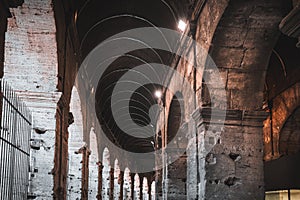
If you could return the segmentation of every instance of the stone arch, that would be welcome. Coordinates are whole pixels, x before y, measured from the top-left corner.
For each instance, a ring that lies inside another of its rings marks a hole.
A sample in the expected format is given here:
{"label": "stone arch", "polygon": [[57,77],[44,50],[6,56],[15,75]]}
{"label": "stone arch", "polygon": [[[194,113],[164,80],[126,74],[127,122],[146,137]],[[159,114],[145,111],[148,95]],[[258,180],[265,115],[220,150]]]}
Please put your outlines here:
{"label": "stone arch", "polygon": [[82,163],[81,165],[82,158],[82,154],[78,153],[79,149],[86,145],[85,141],[84,143],[83,130],[82,121],[83,119],[81,111],[81,106],[79,94],[77,88],[73,86],[72,92],[72,96],[70,102],[70,112],[73,117],[73,122],[68,128],[69,135],[68,142],[68,185],[67,196],[71,199],[81,198],[82,178]]}
{"label": "stone arch", "polygon": [[[214,36],[210,50],[213,59],[218,67],[220,72],[226,83],[227,99],[227,104],[229,109],[252,110],[258,110],[262,108],[264,86],[265,76],[272,50],[275,45],[280,33],[278,28],[278,24],[286,14],[289,8],[289,4],[285,1],[278,1],[270,3],[266,0],[257,2],[255,1],[250,2],[242,1],[230,1],[219,23]],[[218,87],[213,90],[218,91]],[[250,94],[253,98],[248,98]]]}
{"label": "stone arch", "polygon": [[270,116],[265,120],[264,125],[264,147],[265,157],[264,155],[265,160],[275,159],[280,156],[279,146],[280,136],[281,131],[284,125],[289,117],[295,110],[300,104],[300,83],[298,82],[292,86],[281,93],[273,99],[272,114],[272,124],[271,122]]}
{"label": "stone arch", "polygon": [[266,161],[277,158],[281,155],[279,147],[280,137],[282,129],[287,120],[299,103],[298,97],[299,93],[297,90],[299,90],[299,61],[298,57],[300,51],[296,46],[297,40],[281,34],[274,49],[269,62],[269,65],[266,77],[265,92],[265,102],[264,106],[269,112],[269,116],[264,124],[264,146],[265,152],[264,158]]}
{"label": "stone arch", "polygon": [[168,144],[175,136],[179,130],[185,119],[185,114],[184,101],[183,96],[181,92],[176,92],[173,97],[170,104],[168,115],[167,133],[166,140],[166,144]]}

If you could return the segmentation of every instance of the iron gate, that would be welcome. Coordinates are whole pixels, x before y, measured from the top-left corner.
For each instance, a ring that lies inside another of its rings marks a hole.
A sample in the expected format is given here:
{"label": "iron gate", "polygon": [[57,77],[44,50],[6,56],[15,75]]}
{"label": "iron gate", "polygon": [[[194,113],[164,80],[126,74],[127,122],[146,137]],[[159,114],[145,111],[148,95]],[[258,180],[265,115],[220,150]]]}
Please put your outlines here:
{"label": "iron gate", "polygon": [[2,115],[0,115],[1,119],[0,144],[0,200],[20,200],[27,199],[29,174],[30,156],[30,147],[31,125],[31,114],[24,104],[19,98],[13,90],[9,87],[7,83],[0,79],[1,90],[0,91],[1,98],[0,99],[0,108]]}

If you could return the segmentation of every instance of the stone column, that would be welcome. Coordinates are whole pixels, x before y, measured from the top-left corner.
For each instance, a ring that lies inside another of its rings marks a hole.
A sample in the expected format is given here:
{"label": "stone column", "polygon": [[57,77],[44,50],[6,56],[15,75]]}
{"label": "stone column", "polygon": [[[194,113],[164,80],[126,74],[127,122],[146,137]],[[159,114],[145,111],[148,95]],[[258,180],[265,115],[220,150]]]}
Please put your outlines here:
{"label": "stone column", "polygon": [[133,199],[135,200],[139,200],[140,198],[140,186],[141,188],[140,183],[140,178],[138,174],[136,173],[134,177],[134,190],[133,194],[134,192]]}
{"label": "stone column", "polygon": [[112,166],[110,169],[110,199],[113,199],[114,197],[114,169]]}
{"label": "stone column", "polygon": [[97,196],[97,200],[102,200],[102,177],[103,165],[100,161],[97,163],[98,167],[98,189]]}
{"label": "stone column", "polygon": [[166,151],[168,162],[169,160],[168,165],[166,173],[166,178],[164,181],[167,192],[166,190],[167,195],[166,199],[183,199],[187,197],[187,191],[186,193],[187,186],[186,182],[187,176],[187,156],[186,152],[188,140],[187,139],[186,134],[188,130],[188,123],[184,123],[179,127],[178,131],[178,136],[177,140],[169,143],[168,146],[167,153]]}
{"label": "stone column", "polygon": [[156,192],[157,194],[156,187],[156,183],[154,180],[151,185],[151,200],[156,200],[157,199],[156,196],[157,198]]}
{"label": "stone column", "polygon": [[143,181],[141,185],[142,185],[143,190],[142,194],[143,192],[143,198],[141,199],[145,200],[149,200],[149,195],[148,191],[149,191],[148,185],[148,181],[147,177],[143,177]]}
{"label": "stone column", "polygon": [[[189,142],[187,150],[188,158],[188,175],[187,186],[188,190],[187,193],[188,199],[203,199],[205,190],[205,164],[203,164],[203,159],[206,157],[202,155],[205,154],[204,145],[203,146],[204,140],[204,136],[205,130],[203,124],[203,120],[201,116],[201,109],[199,108],[194,111],[192,115],[192,119],[189,123]],[[192,170],[196,168],[198,170]]]}
{"label": "stone column", "polygon": [[66,199],[67,174],[67,168],[68,170],[67,164],[68,164],[67,160],[68,156],[68,139],[69,135],[68,130],[69,107],[63,95],[62,95],[58,103],[56,115],[56,131],[55,144],[54,167],[53,173],[54,177],[54,194],[53,198],[59,200]]}
{"label": "stone column", "polygon": [[88,200],[88,191],[89,185],[88,187],[89,177],[89,157],[91,153],[91,152],[88,147],[84,146],[85,147],[80,148],[76,153],[82,154],[82,171],[81,169],[82,174],[82,178],[81,195],[81,199],[84,200]]}
{"label": "stone column", "polygon": [[120,185],[120,191],[119,200],[123,200],[123,193],[124,179],[124,171],[120,170],[119,178],[118,182]]}

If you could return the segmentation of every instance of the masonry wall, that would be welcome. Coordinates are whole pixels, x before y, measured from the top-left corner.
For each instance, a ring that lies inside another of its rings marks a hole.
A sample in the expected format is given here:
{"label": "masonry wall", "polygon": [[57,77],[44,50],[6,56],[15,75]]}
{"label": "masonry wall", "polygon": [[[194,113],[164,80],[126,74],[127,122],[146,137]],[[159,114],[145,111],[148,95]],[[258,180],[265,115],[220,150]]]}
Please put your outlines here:
{"label": "masonry wall", "polygon": [[5,34],[7,27],[7,17],[9,17],[9,8],[3,5],[5,1],[4,1],[0,3],[0,37],[0,75],[2,78],[3,74],[4,56],[4,48]]}
{"label": "masonry wall", "polygon": [[[262,123],[267,114],[263,111],[259,112],[255,112],[245,113],[243,117],[233,119],[227,116],[224,128],[219,137],[215,139],[215,144],[211,151],[205,157],[206,167],[206,186],[205,199],[222,199],[226,200],[237,199],[264,199],[264,175],[262,158],[263,158],[263,145]],[[235,116],[239,116],[239,111],[231,111]]]}
{"label": "masonry wall", "polygon": [[[200,69],[200,74],[194,77],[190,65],[180,60],[177,70],[193,85],[195,81],[198,102],[194,104],[190,98],[184,98],[186,114],[185,122],[187,122],[189,127],[186,134],[189,139],[187,151],[187,194],[189,199],[264,199],[263,166],[263,121],[267,116],[265,112],[261,110],[263,101],[263,89],[265,78],[265,73],[271,51],[279,35],[278,24],[284,15],[286,9],[283,1],[274,2],[262,1],[249,3],[244,1],[208,1],[202,11],[198,21],[195,38],[204,50],[209,50],[220,72],[220,78],[209,68],[209,62],[205,63],[206,58],[201,50],[196,50],[196,59],[191,52],[189,57]],[[207,130],[207,127],[210,123],[210,107],[214,107],[227,114],[223,128],[219,129]],[[167,190],[173,185],[166,176],[172,169],[169,165],[162,175],[163,199],[167,199],[171,195],[178,195],[179,192]],[[161,124],[174,114],[169,110],[173,95],[166,92],[165,113],[161,120]],[[200,116],[196,118],[196,125],[191,122],[190,114],[198,112]],[[186,88],[178,87],[171,81],[170,85],[185,92]],[[220,80],[224,82],[224,88],[217,84]],[[161,130],[169,130],[167,126],[160,126]],[[202,112],[203,109],[208,109],[208,113]],[[217,100],[215,105],[212,99]],[[169,134],[165,131],[162,135]],[[225,90],[225,96],[221,91]],[[212,146],[208,150],[207,146]],[[199,110],[195,109],[199,106]]]}
{"label": "masonry wall", "polygon": [[19,95],[24,101],[32,112],[33,116],[33,121],[32,140],[40,147],[39,150],[32,149],[31,164],[31,181],[29,186],[32,193],[30,195],[38,197],[35,199],[52,199],[53,182],[52,171],[53,167],[55,132],[55,118],[56,106],[60,93],[56,92],[57,78],[57,51],[55,35],[56,32],[51,0],[44,0],[40,1],[32,0],[26,0],[23,5],[16,8],[11,9],[12,17],[8,21],[5,44],[5,55],[4,78]]}
{"label": "masonry wall", "polygon": [[[281,1],[272,2],[266,1],[252,2],[253,4],[243,1],[230,1],[219,23],[213,38],[210,50],[213,59],[217,65],[224,80],[226,92],[227,102],[226,117],[224,127],[220,132],[219,137],[212,139],[212,143],[215,144],[214,148],[208,153],[205,159],[206,183],[205,198],[210,199],[264,199],[264,195],[263,146],[263,120],[267,118],[267,113],[262,110],[263,98],[263,90],[265,79],[265,71],[269,61],[269,57],[279,35],[278,24],[285,14],[288,4],[287,2]],[[207,85],[212,86],[213,95],[217,98],[219,93],[218,89],[214,84],[214,79],[207,78],[203,86]],[[205,100],[209,95],[204,91],[203,95]],[[204,105],[210,106],[211,102],[204,102]],[[207,74],[209,78],[209,71],[206,70]],[[206,130],[205,135],[210,134]],[[201,116],[205,119],[205,115]],[[208,121],[212,124],[208,117]]]}

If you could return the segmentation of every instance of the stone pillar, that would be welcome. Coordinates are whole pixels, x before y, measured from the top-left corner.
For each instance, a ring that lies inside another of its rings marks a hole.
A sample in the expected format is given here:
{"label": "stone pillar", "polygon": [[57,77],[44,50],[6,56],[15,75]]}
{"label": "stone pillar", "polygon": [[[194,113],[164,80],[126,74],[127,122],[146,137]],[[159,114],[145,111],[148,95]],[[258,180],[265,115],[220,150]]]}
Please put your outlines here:
{"label": "stone pillar", "polygon": [[131,189],[132,191],[131,185],[132,187],[131,178],[130,173],[131,175],[131,173],[129,169],[127,168],[125,168],[124,175],[123,193],[123,199],[127,199],[126,200],[132,199],[132,193]]}
{"label": "stone pillar", "polygon": [[[166,177],[165,182],[167,185],[166,187],[167,191],[167,195],[166,199],[186,199],[187,197],[187,186],[186,182],[187,176],[187,156],[186,152],[187,144],[187,137],[181,138],[181,136],[175,141],[173,141],[168,144],[167,154],[168,164],[169,164],[166,173]],[[186,134],[188,130],[188,125],[187,123],[183,123],[180,127],[178,131],[179,132],[184,133],[179,135],[186,135]],[[152,184],[150,183],[149,187]]]}
{"label": "stone pillar", "polygon": [[120,168],[118,162],[118,160],[115,160],[114,169],[114,192],[113,190],[114,194],[114,199],[119,199],[120,197],[120,182],[119,184]]}
{"label": "stone pillar", "polygon": [[100,161],[97,163],[98,167],[98,189],[97,196],[97,200],[102,200],[102,177],[103,165]]}
{"label": "stone pillar", "polygon": [[56,116],[56,128],[55,147],[54,168],[53,172],[54,178],[54,194],[53,198],[59,200],[66,199],[67,174],[68,154],[68,126],[69,108],[63,96],[59,99]]}
{"label": "stone pillar", "polygon": [[114,197],[114,169],[112,166],[110,169],[110,199],[113,199]]}
{"label": "stone pillar", "polygon": [[[192,116],[193,120],[189,121],[189,142],[187,150],[188,158],[188,176],[187,185],[188,189],[187,193],[188,199],[203,199],[205,190],[205,169],[202,161],[205,153],[203,145],[204,141],[204,134],[203,121],[201,117],[201,110],[198,108],[193,112]],[[198,170],[192,170],[196,168]]]}
{"label": "stone pillar", "polygon": [[168,198],[168,182],[169,184],[168,177],[168,171],[167,156],[166,149],[163,145],[162,150],[162,161],[163,163],[162,167],[163,165],[162,174],[162,198],[163,200],[167,200]]}
{"label": "stone pillar", "polygon": [[140,198],[140,188],[141,188],[139,175],[136,173],[134,177],[134,194],[133,199],[135,200],[139,200]]}
{"label": "stone pillar", "polygon": [[151,185],[151,200],[156,200],[157,199],[156,196],[156,192],[157,194],[156,189],[156,183],[154,180]]}
{"label": "stone pillar", "polygon": [[[203,181],[203,171],[205,176],[204,186],[202,182],[200,187],[205,188],[205,199],[215,200],[224,199],[241,199],[245,200],[264,199],[264,184],[263,161],[263,121],[267,115],[264,111],[226,110],[226,117],[223,128],[219,120],[211,120],[211,108],[202,108],[201,112],[202,124],[198,126],[198,133],[204,129],[204,153],[199,152],[200,167],[206,167],[200,170],[200,180]],[[201,160],[205,154],[205,161]]]}
{"label": "stone pillar", "polygon": [[89,177],[89,157],[91,153],[92,152],[88,149],[89,148],[85,146],[81,148],[75,153],[82,154],[82,170],[81,168],[82,175],[82,179],[81,194],[81,199],[84,200],[88,200],[88,191],[89,185],[88,187]]}
{"label": "stone pillar", "polygon": [[143,194],[143,198],[141,199],[145,200],[149,200],[149,195],[148,191],[149,191],[148,185],[148,181],[147,177],[143,177],[143,181],[141,185],[142,185],[143,192],[142,192]]}
{"label": "stone pillar", "polygon": [[120,185],[120,191],[119,200],[123,200],[123,194],[124,180],[124,171],[120,170],[119,178],[118,182]]}

